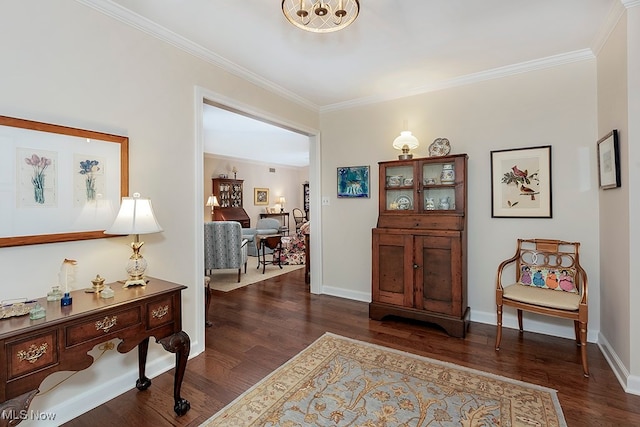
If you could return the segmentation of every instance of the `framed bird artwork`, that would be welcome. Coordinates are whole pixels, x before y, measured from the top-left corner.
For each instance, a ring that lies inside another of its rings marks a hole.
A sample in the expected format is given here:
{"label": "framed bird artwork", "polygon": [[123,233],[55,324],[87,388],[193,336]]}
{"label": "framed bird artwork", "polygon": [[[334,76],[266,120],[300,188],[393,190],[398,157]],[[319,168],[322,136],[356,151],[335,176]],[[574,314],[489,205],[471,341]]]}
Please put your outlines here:
{"label": "framed bird artwork", "polygon": [[618,137],[618,131],[614,129],[597,142],[599,181],[599,185],[601,189],[609,189],[621,187],[620,155]]}
{"label": "framed bird artwork", "polygon": [[551,145],[491,151],[491,167],[492,217],[552,218],[552,206]]}

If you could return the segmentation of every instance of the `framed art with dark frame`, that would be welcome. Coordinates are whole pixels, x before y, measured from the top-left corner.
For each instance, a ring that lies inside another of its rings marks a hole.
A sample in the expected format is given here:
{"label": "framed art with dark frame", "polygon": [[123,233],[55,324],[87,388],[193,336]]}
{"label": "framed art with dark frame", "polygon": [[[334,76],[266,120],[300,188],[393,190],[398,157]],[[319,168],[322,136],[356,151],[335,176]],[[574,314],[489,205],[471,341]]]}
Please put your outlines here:
{"label": "framed art with dark frame", "polygon": [[0,247],[16,246],[103,238],[110,237],[102,232],[110,226],[118,211],[122,197],[128,196],[128,137],[9,117],[0,115]]}
{"label": "framed art with dark frame", "polygon": [[491,151],[491,172],[492,218],[552,218],[552,200],[551,145],[523,148]]}
{"label": "framed art with dark frame", "polygon": [[351,167],[337,167],[337,198],[368,198],[370,193],[369,190],[369,166],[355,166]]}
{"label": "framed art with dark frame", "polygon": [[254,205],[268,205],[269,203],[269,189],[267,188],[254,188]]}
{"label": "framed art with dark frame", "polygon": [[619,150],[618,133],[615,129],[606,135],[597,142],[598,169],[599,185],[600,189],[609,189],[616,188],[621,186],[620,155]]}

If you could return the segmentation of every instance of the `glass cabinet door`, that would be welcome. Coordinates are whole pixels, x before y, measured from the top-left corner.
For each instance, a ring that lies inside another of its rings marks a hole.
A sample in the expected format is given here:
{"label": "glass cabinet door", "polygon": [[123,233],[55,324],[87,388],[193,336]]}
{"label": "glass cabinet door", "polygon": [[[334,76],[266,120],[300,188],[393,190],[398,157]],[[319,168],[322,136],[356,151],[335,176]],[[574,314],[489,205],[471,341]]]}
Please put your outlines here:
{"label": "glass cabinet door", "polygon": [[456,178],[456,162],[454,160],[441,162],[425,162],[422,166],[422,208],[425,213],[431,212],[444,213],[443,211],[456,211],[463,208],[461,201],[456,200],[462,193],[458,188],[462,185],[462,181]]}
{"label": "glass cabinet door", "polygon": [[414,175],[414,168],[412,163],[390,166],[386,167],[384,176],[385,182],[385,210],[392,211],[414,211],[417,207],[415,199],[414,201],[416,178]]}
{"label": "glass cabinet door", "polygon": [[231,182],[231,207],[242,207],[243,203],[242,196],[243,198],[243,184],[238,182]]}
{"label": "glass cabinet door", "polygon": [[218,199],[221,208],[230,207],[231,199],[230,184],[227,182],[218,182],[218,188],[220,196]]}

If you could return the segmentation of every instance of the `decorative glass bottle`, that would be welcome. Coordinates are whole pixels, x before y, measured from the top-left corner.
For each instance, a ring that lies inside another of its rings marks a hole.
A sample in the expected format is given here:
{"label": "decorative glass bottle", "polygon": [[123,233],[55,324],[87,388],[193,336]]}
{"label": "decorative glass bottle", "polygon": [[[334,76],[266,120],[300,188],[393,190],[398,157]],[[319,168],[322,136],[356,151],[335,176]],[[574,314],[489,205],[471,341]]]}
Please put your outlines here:
{"label": "decorative glass bottle", "polygon": [[47,294],[47,301],[58,301],[62,298],[63,294],[63,293],[58,285],[52,287],[51,292],[50,290]]}

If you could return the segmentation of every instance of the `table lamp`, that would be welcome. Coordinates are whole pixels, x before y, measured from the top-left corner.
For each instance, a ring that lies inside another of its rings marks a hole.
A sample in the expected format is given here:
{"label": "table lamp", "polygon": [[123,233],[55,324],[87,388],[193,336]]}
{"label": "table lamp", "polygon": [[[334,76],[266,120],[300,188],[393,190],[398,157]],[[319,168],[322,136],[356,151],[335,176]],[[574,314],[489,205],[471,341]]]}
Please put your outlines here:
{"label": "table lamp", "polygon": [[147,263],[140,253],[140,249],[144,243],[139,240],[139,234],[149,234],[163,231],[155,217],[150,199],[146,199],[140,198],[140,193],[134,193],[132,197],[123,197],[119,212],[110,228],[104,231],[105,234],[126,235],[134,234],[135,238],[131,245],[133,252],[127,263],[126,268],[129,278],[125,283],[124,287],[139,285],[145,286],[144,273],[147,267]]}
{"label": "table lamp", "polygon": [[210,206],[211,208],[211,219],[213,222],[214,218],[214,207],[218,207],[220,206],[215,195],[210,195],[206,203],[206,206]]}
{"label": "table lamp", "polygon": [[284,213],[285,198],[284,196],[280,196],[279,198],[280,210],[281,213]]}

